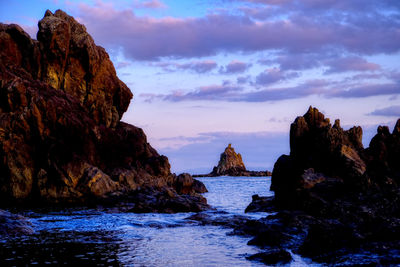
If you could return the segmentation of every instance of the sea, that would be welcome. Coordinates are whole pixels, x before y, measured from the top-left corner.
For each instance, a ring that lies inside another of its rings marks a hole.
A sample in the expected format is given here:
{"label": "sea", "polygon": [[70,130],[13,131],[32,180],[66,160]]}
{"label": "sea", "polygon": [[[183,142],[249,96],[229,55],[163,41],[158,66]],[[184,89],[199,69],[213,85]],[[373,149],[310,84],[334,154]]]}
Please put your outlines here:
{"label": "sea", "polygon": [[[76,208],[18,210],[18,214],[28,217],[35,234],[16,237],[10,237],[0,240],[0,266],[53,265],[72,265],[123,266],[266,266],[259,262],[247,260],[245,257],[262,251],[258,247],[246,245],[250,238],[230,234],[233,230],[220,226],[202,225],[186,218],[196,213],[160,214],[156,213],[138,214],[107,208]],[[213,209],[209,211],[210,216],[217,216],[222,213],[224,216],[237,215],[247,216],[253,218],[260,218],[268,215],[268,213],[244,213],[245,208],[251,201],[252,195],[269,196],[274,194],[269,190],[271,181],[269,177],[236,177],[223,176],[219,177],[205,177],[199,178],[206,186],[209,192],[203,194]],[[304,266],[317,265],[295,254],[290,251],[294,260],[286,266]]]}

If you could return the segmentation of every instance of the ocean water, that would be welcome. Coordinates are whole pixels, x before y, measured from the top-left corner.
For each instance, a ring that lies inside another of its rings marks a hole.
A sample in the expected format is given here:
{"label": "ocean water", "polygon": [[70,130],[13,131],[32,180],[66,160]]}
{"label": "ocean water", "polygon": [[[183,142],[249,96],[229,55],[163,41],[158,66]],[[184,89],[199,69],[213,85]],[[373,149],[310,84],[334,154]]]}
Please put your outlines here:
{"label": "ocean water", "polygon": [[[106,266],[265,266],[261,263],[245,260],[247,256],[261,251],[256,247],[247,245],[248,238],[227,234],[232,230],[217,226],[200,226],[195,222],[185,219],[195,213],[161,214],[144,214],[124,213],[111,209],[98,209],[71,208],[60,210],[27,210],[18,212],[29,218],[35,231],[34,235],[0,240],[0,266],[20,265],[73,264],[82,264]],[[255,218],[268,215],[264,213],[245,214],[244,210],[251,201],[251,195],[256,194],[267,196],[273,193],[269,191],[270,177],[226,177],[209,177],[199,178],[208,188],[209,192],[204,194],[210,205],[216,209],[209,214],[243,215]],[[306,261],[294,254],[294,260],[290,266],[307,266]]]}

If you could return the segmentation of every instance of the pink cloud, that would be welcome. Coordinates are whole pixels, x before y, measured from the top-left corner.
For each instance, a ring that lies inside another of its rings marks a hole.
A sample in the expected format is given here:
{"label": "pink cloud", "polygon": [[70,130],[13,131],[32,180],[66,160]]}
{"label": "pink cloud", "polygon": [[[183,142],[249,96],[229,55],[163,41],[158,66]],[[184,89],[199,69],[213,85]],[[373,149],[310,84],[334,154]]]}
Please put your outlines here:
{"label": "pink cloud", "polygon": [[251,68],[251,64],[247,64],[247,63],[235,60],[234,60],[224,67],[221,67],[220,72],[222,74],[231,74],[242,73],[246,71],[250,66]]}
{"label": "pink cloud", "polygon": [[367,54],[394,53],[400,51],[400,35],[398,19],[393,18],[390,25],[388,19],[382,15],[359,14],[356,19],[351,20],[341,16],[333,17],[322,12],[319,16],[308,16],[300,12],[285,19],[279,19],[267,21],[255,21],[246,15],[233,15],[225,13],[215,14],[209,14],[203,17],[175,18],[170,17],[162,18],[139,17],[134,14],[132,10],[118,10],[98,1],[94,7],[84,4],[79,5],[80,17],[96,40],[104,46],[111,47],[121,47],[128,58],[142,60],[154,60],[163,57],[197,57],[214,55],[220,52],[247,52],[262,51],[270,49],[284,51],[291,54],[308,53],[319,53],[327,50],[334,51],[345,51],[349,53]]}
{"label": "pink cloud", "polygon": [[275,83],[283,80],[287,80],[293,78],[299,77],[299,73],[295,72],[285,72],[281,70],[278,68],[270,68],[272,69],[267,69],[256,77],[256,84],[259,85],[267,85]]}
{"label": "pink cloud", "polygon": [[326,62],[326,65],[330,67],[329,68],[325,73],[327,74],[344,72],[353,71],[376,71],[380,69],[380,66],[377,64],[369,62],[366,60],[362,58],[352,56],[354,57],[347,57],[330,60]]}

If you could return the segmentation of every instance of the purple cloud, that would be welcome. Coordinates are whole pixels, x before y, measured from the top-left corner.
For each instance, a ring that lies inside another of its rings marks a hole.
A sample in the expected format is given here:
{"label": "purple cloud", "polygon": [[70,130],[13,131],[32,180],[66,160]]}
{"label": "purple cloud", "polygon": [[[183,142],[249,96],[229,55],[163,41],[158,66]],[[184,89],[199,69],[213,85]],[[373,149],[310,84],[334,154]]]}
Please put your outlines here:
{"label": "purple cloud", "polygon": [[395,106],[390,106],[385,108],[379,109],[377,109],[367,115],[385,116],[387,116],[400,117],[400,105],[393,105]]}
{"label": "purple cloud", "polygon": [[233,102],[258,102],[277,101],[291,99],[298,99],[314,95],[318,95],[327,98],[360,98],[383,95],[400,95],[400,85],[395,83],[377,84],[368,84],[357,86],[343,82],[336,83],[336,88],[329,80],[308,80],[298,85],[290,87],[274,88],[268,88],[261,90],[245,91],[242,87],[229,84],[207,86],[201,87],[193,91],[186,92],[182,91],[175,91],[169,94],[140,94],[146,101],[152,101],[157,99],[167,101],[177,102],[178,101],[213,100]]}
{"label": "purple cloud", "polygon": [[221,67],[220,71],[218,71],[222,74],[233,74],[242,73],[246,71],[250,66],[251,68],[251,64],[247,64],[247,63],[234,60],[235,61],[232,61],[227,65],[225,67]]}
{"label": "purple cloud", "polygon": [[150,0],[148,1],[135,1],[134,6],[136,8],[156,9],[166,8],[167,6],[165,4],[158,0]]}
{"label": "purple cloud", "polygon": [[231,98],[235,96],[240,91],[244,88],[237,86],[232,85],[229,83],[225,83],[221,85],[202,86],[191,92],[187,92],[176,90],[169,94],[150,94],[152,93],[141,94],[140,97],[144,98],[146,102],[151,102],[157,99],[174,102],[183,101],[209,100],[214,100],[218,101],[219,100],[223,101]]}
{"label": "purple cloud", "polygon": [[[96,2],[95,7],[84,4],[79,4],[80,18],[97,41],[103,45],[109,47],[122,47],[124,53],[128,58],[142,60],[154,60],[163,57],[197,57],[214,55],[220,52],[249,52],[271,50],[278,50],[291,54],[312,53],[318,53],[329,50],[368,55],[384,53],[390,54],[400,51],[400,44],[399,17],[379,11],[381,5],[399,7],[394,1],[370,1],[366,4],[360,4],[360,9],[370,6],[369,11],[356,13],[354,18],[343,13],[333,16],[327,7],[332,7],[341,12],[355,5],[346,3],[351,1],[339,1],[341,5],[337,4],[332,1],[309,1],[268,1],[264,3],[274,3],[283,7],[288,4],[299,8],[297,12],[293,14],[288,11],[283,16],[273,20],[255,21],[246,14],[241,15],[236,13],[219,13],[209,14],[203,17],[175,18],[168,17],[162,18],[138,17],[130,9],[118,10],[100,2]],[[319,9],[318,16],[307,16],[308,9]]]}
{"label": "purple cloud", "polygon": [[377,64],[369,62],[366,60],[360,57],[343,57],[345,58],[340,58],[327,61],[326,64],[330,68],[324,73],[328,74],[344,72],[351,71],[375,71],[380,69],[380,66]]}
{"label": "purple cloud", "polygon": [[280,81],[289,79],[299,77],[299,74],[296,72],[289,72],[287,73],[277,68],[273,68],[271,69],[267,69],[256,77],[256,84],[259,85],[267,85],[275,83]]}
{"label": "purple cloud", "polygon": [[217,67],[217,63],[214,61],[210,60],[207,60],[203,61],[197,61],[181,64],[178,63],[164,62],[153,64],[151,65],[162,67],[163,70],[168,72],[172,72],[180,70],[189,70],[198,73],[206,73],[211,71]]}
{"label": "purple cloud", "polygon": [[385,84],[368,84],[361,86],[352,87],[348,89],[335,89],[330,91],[325,95],[328,97],[351,98],[358,98],[374,96],[385,95],[396,95],[400,94],[400,85],[395,83],[387,83]]}

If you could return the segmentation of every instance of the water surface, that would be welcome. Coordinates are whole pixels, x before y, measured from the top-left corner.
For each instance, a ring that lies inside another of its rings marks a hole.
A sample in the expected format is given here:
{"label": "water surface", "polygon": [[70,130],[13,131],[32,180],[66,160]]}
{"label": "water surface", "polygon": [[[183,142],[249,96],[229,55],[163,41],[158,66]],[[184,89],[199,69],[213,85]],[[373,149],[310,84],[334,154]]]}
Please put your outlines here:
{"label": "water surface", "polygon": [[[161,214],[150,213],[146,214],[122,213],[116,210],[71,208],[60,210],[27,210],[19,213],[29,218],[35,231],[34,235],[0,241],[1,266],[35,264],[41,265],[50,264],[80,264],[154,266],[263,266],[263,264],[246,260],[246,255],[250,255],[261,251],[256,247],[247,245],[248,238],[238,236],[226,235],[232,230],[217,226],[202,226],[184,219],[195,213]],[[269,191],[270,177],[226,177],[206,177],[198,179],[204,182],[210,192],[204,194],[208,201],[217,211],[226,215],[245,215],[244,210],[251,201],[251,195],[256,194],[265,196],[273,194]],[[299,258],[294,255],[296,260],[290,265],[295,266],[306,264]],[[259,217],[267,215],[256,213],[245,216]],[[209,214],[216,214],[214,210]]]}

